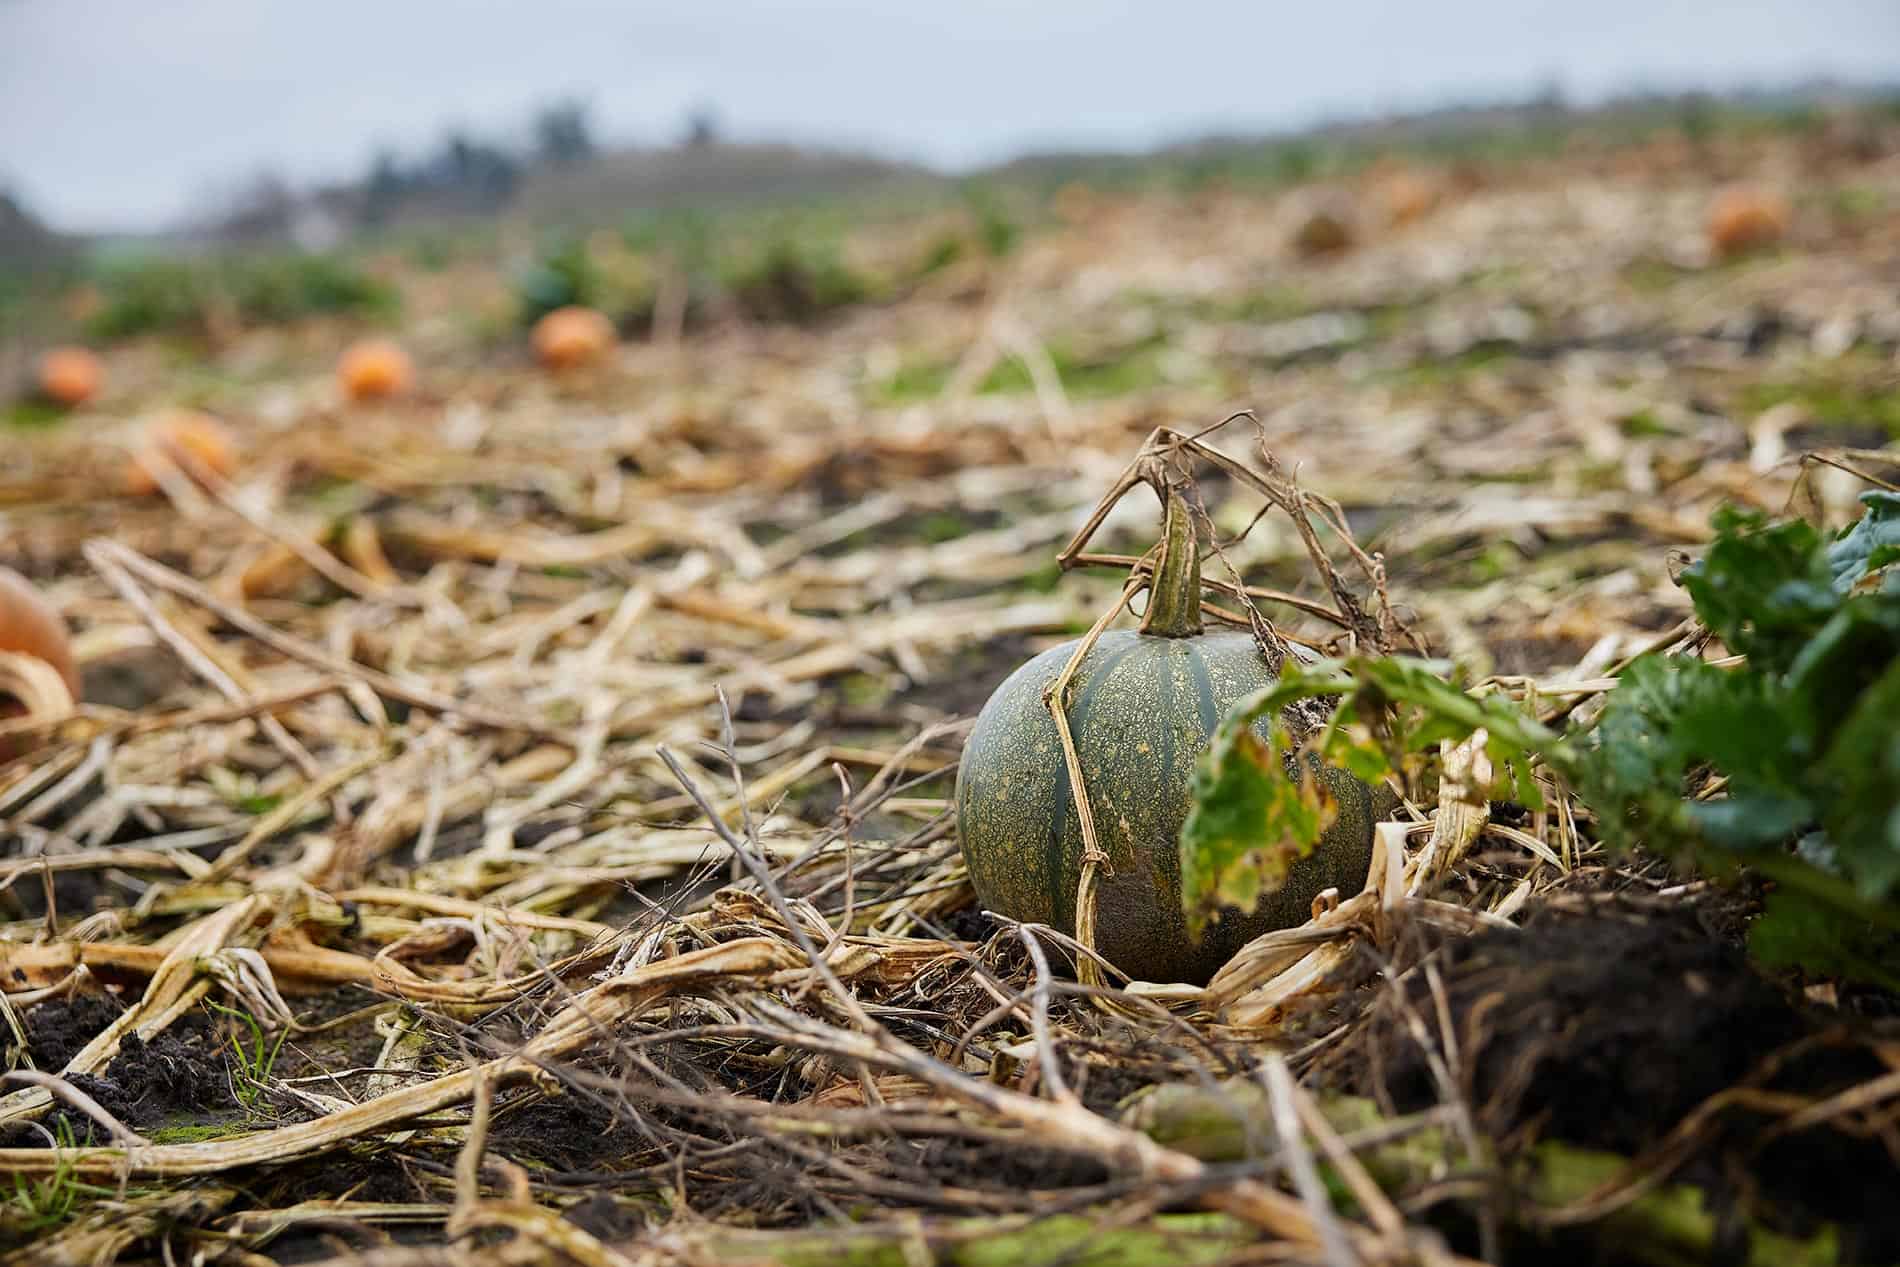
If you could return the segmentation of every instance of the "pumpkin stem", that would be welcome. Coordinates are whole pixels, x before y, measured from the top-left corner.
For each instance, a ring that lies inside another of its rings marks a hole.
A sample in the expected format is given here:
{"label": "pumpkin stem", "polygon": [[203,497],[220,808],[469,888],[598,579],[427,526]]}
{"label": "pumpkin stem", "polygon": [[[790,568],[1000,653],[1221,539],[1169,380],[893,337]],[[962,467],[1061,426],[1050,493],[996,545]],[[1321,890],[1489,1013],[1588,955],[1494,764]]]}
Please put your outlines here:
{"label": "pumpkin stem", "polygon": [[1201,586],[1198,545],[1190,508],[1178,487],[1168,483],[1162,495],[1165,507],[1162,549],[1150,586],[1147,609],[1139,630],[1144,634],[1166,637],[1189,637],[1201,634],[1204,629],[1200,606]]}

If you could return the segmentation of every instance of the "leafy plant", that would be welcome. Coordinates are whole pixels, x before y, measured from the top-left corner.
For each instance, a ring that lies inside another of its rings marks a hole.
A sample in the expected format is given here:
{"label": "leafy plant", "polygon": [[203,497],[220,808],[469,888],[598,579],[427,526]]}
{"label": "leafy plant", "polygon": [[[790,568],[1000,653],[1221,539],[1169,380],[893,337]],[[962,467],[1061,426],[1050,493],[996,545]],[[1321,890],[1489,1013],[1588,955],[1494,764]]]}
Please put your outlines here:
{"label": "leafy plant", "polygon": [[[1866,493],[1864,516],[1830,542],[1804,521],[1773,522],[1738,511],[1719,512],[1713,545],[1682,578],[1703,624],[1747,662],[1729,669],[1686,657],[1647,656],[1628,666],[1594,730],[1561,737],[1500,696],[1472,697],[1445,680],[1432,662],[1388,658],[1289,666],[1276,686],[1254,695],[1222,723],[1196,775],[1195,806],[1181,835],[1184,897],[1195,920],[1227,901],[1247,906],[1320,838],[1327,812],[1316,779],[1288,777],[1302,751],[1371,779],[1403,769],[1428,747],[1485,728],[1493,764],[1520,800],[1535,804],[1534,762],[1563,774],[1595,812],[1602,836],[1614,845],[1641,845],[1722,873],[1748,864],[1779,886],[1750,937],[1761,960],[1892,984],[1900,914],[1890,902],[1900,882],[1900,643],[1900,495]],[[1297,744],[1281,714],[1291,705],[1318,697],[1338,700],[1326,727]],[[1724,796],[1686,799],[1686,780],[1706,772],[1725,778]],[[1251,729],[1261,718],[1272,718],[1265,741]]]}
{"label": "leafy plant", "polygon": [[964,238],[955,232],[945,232],[932,240],[911,272],[911,280],[920,280],[931,276],[955,264],[965,257],[966,247]]}
{"label": "leafy plant", "polygon": [[[1870,492],[1865,515],[1831,544],[1801,520],[1775,524],[1733,511],[1718,515],[1716,542],[1682,578],[1702,621],[1748,664],[1731,672],[1693,661],[1639,660],[1613,697],[1581,764],[1611,836],[1675,849],[1708,846],[1741,856],[1771,850],[1798,835],[1798,856],[1816,875],[1844,881],[1865,902],[1884,900],[1900,880],[1900,733],[1891,725],[1900,703],[1900,594],[1888,565],[1900,554],[1900,496]],[[1687,803],[1672,795],[1686,773],[1706,764],[1730,778],[1725,800]]]}
{"label": "leafy plant", "polygon": [[203,335],[221,321],[245,325],[280,324],[320,314],[378,315],[392,310],[397,302],[393,289],[342,258],[322,253],[287,252],[220,256],[199,260],[139,258],[103,267],[96,279],[101,305],[86,323],[90,334],[103,339],[155,333]]}
{"label": "leafy plant", "polygon": [[602,286],[599,270],[589,256],[584,239],[564,235],[549,241],[530,263],[522,269],[516,281],[516,293],[522,324],[531,324],[549,312],[573,305],[593,307],[600,302]]}
{"label": "leafy plant", "polygon": [[1022,227],[997,190],[986,186],[973,184],[965,187],[964,199],[975,222],[975,237],[990,258],[1000,258],[1012,253],[1022,237]]}
{"label": "leafy plant", "polygon": [[810,324],[837,310],[869,299],[872,289],[869,281],[852,269],[832,243],[784,235],[774,237],[731,267],[722,282],[738,309],[754,320]]}

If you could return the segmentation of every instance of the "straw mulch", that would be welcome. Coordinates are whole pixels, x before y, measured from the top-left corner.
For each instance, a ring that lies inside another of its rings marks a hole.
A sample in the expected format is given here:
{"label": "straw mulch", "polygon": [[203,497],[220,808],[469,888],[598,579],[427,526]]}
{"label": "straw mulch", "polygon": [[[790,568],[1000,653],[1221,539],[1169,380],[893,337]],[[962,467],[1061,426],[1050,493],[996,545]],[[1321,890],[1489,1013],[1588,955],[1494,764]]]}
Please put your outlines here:
{"label": "straw mulch", "polygon": [[[1547,717],[1587,718],[1627,659],[1694,633],[1669,567],[1723,500],[1842,517],[1866,474],[1891,470],[1878,401],[1893,401],[1900,326],[1900,159],[1821,134],[1584,150],[1446,182],[1420,218],[1382,224],[1372,174],[1346,192],[1367,223],[1344,254],[1300,255],[1296,201],[1229,192],[1059,198],[1060,215],[1005,261],[979,261],[820,329],[724,328],[627,347],[610,366],[553,379],[414,317],[425,382],[407,401],[356,407],[267,335],[223,349],[215,402],[245,442],[239,475],[176,469],[148,501],[115,494],[135,422],[183,390],[151,349],[121,352],[117,395],[56,431],[6,439],[0,560],[37,578],[77,631],[89,698],[67,717],[0,723],[5,938],[0,955],[14,1084],[0,1103],[13,1261],[432,1262],[1467,1261],[1627,1213],[1663,1184],[1705,1180],[1713,1097],[1804,1031],[1776,993],[1722,995],[1748,899],[1596,846],[1586,812],[1556,789],[1546,811],[1486,803],[1479,757],[1453,749],[1410,788],[1365,891],[1253,946],[1206,989],[1070,973],[1063,939],[973,910],[948,795],[961,739],[987,692],[1017,663],[1113,612],[1159,521],[1139,492],[1108,515],[1093,546],[1107,563],[1058,575],[1053,560],[1148,437],[1195,475],[1224,547],[1207,598],[1244,621],[1243,597],[1286,634],[1323,647],[1355,634],[1305,546],[1310,523],[1360,601]],[[1654,982],[1604,978],[1568,1018],[1537,1011],[1563,982],[1594,981],[1574,920],[1666,966],[1707,953],[1717,1031],[1627,1040],[1722,1044],[1754,1023],[1765,1045],[1732,1068],[1631,1091],[1637,1128],[1572,1140],[1639,1163],[1566,1189],[1540,1188],[1517,1165],[1565,1109],[1537,1068],[1571,1051],[1553,1030]],[[1714,189],[1739,178],[1802,194],[1787,244],[1734,262],[1710,258],[1700,218]],[[1848,1104],[1808,1090],[1755,1110],[1860,1143],[1893,1129],[1878,1069]],[[1572,964],[1528,1000],[1515,987],[1548,961]],[[1202,1089],[1182,1135],[1163,1098]],[[1542,928],[1561,961],[1509,951]],[[1184,449],[1179,441],[1242,406],[1245,417]]]}

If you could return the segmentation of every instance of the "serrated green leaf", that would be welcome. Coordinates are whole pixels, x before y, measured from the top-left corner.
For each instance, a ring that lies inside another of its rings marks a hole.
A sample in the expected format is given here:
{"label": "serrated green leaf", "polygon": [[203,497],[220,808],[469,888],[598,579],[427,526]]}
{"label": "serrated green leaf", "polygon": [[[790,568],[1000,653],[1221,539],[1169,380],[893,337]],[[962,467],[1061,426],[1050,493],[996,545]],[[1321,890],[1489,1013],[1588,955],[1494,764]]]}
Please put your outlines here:
{"label": "serrated green leaf", "polygon": [[1319,779],[1291,776],[1286,758],[1291,746],[1282,721],[1272,718],[1269,739],[1263,741],[1251,726],[1252,719],[1243,712],[1232,714],[1222,723],[1193,775],[1193,806],[1182,831],[1183,897],[1191,934],[1198,937],[1208,918],[1225,906],[1251,913],[1263,893],[1277,890],[1294,861],[1312,850],[1330,821],[1332,805]]}
{"label": "serrated green leaf", "polygon": [[[1290,863],[1312,849],[1332,819],[1332,808],[1323,782],[1311,777],[1294,778],[1288,773],[1296,747],[1278,716],[1288,702],[1331,696],[1338,699],[1329,729],[1311,741],[1305,760],[1324,760],[1372,783],[1393,771],[1395,756],[1435,746],[1441,738],[1460,742],[1481,726],[1491,735],[1488,747],[1501,777],[1521,769],[1527,779],[1532,757],[1556,747],[1558,737],[1503,696],[1474,697],[1445,679],[1443,662],[1391,657],[1288,665],[1278,683],[1243,701],[1221,724],[1195,772],[1192,805],[1180,839],[1183,903],[1196,936],[1212,912],[1229,905],[1248,911],[1282,882]],[[1262,718],[1273,718],[1266,741],[1251,728]]]}
{"label": "serrated green leaf", "polygon": [[1760,515],[1725,508],[1713,517],[1718,535],[1702,558],[1683,573],[1682,582],[1695,604],[1698,617],[1732,648],[1749,656],[1756,667],[1779,671],[1833,613],[1842,601],[1817,531],[1800,519],[1770,524]]}
{"label": "serrated green leaf", "polygon": [[[1629,666],[1590,738],[1565,755],[1608,838],[1687,855],[1722,868],[1743,860],[1780,885],[1782,895],[1753,937],[1764,960],[1865,977],[1869,960],[1859,928],[1900,929],[1900,914],[1889,900],[1900,887],[1900,593],[1862,581],[1900,556],[1900,496],[1883,493],[1864,496],[1865,515],[1829,545],[1799,520],[1771,525],[1758,516],[1729,512],[1717,516],[1717,540],[1684,578],[1700,619],[1748,659],[1735,669],[1719,669],[1695,659],[1650,657]],[[1681,799],[1683,778],[1697,768],[1712,768],[1727,777],[1726,798],[1690,805]]]}

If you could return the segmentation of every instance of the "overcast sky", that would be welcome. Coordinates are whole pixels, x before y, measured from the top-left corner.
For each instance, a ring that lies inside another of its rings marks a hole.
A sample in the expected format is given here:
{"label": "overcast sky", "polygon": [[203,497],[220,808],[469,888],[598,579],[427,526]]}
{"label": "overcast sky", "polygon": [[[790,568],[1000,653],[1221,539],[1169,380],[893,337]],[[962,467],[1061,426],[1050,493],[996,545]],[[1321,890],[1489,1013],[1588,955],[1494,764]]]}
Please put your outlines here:
{"label": "overcast sky", "polygon": [[670,141],[693,106],[711,105],[731,135],[843,142],[959,167],[1035,146],[1137,147],[1214,130],[1273,128],[1327,115],[1525,93],[1553,80],[1582,101],[1638,85],[1723,86],[1827,74],[1853,79],[1900,78],[1900,0],[1165,0],[962,0],[255,0],[0,0],[0,176],[45,217],[69,229],[145,229],[174,219],[267,164],[301,182],[356,173],[378,144],[419,151],[451,125],[518,131],[534,104],[567,94],[585,97],[607,139]]}

